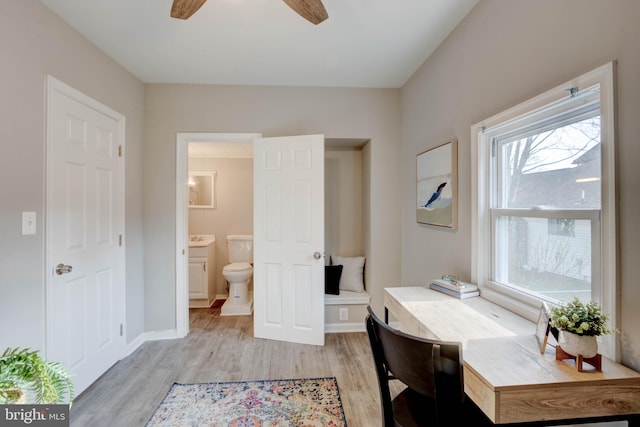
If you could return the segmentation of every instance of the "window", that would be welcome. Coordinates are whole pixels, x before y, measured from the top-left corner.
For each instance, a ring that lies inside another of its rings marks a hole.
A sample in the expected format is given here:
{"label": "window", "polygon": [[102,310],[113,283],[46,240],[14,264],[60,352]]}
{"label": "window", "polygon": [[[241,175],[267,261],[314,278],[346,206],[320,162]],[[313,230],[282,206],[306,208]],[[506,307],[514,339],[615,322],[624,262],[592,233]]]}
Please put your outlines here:
{"label": "window", "polygon": [[[482,122],[472,127],[472,150],[476,191],[472,191],[474,208],[473,223],[473,278],[481,286],[484,296],[533,320],[536,316],[541,302],[561,303],[577,298],[586,302],[593,300],[599,302],[615,323],[616,289],[614,144],[613,135],[613,64],[610,63]],[[615,347],[612,340],[607,348],[611,357]]]}

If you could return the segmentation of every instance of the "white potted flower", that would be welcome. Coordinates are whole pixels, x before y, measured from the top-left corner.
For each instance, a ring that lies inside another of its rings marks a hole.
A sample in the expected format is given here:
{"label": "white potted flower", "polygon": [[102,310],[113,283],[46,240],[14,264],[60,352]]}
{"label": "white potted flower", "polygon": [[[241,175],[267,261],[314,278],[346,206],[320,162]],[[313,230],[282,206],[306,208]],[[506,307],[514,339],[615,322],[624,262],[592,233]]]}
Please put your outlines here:
{"label": "white potted flower", "polygon": [[576,298],[574,300],[565,304],[551,308],[551,313],[550,324],[559,330],[558,343],[562,349],[567,353],[574,356],[582,355],[585,358],[590,358],[598,355],[597,342],[597,336],[608,334],[615,332],[614,330],[608,328],[606,324],[610,317],[603,313],[601,308],[596,302],[583,303]]}

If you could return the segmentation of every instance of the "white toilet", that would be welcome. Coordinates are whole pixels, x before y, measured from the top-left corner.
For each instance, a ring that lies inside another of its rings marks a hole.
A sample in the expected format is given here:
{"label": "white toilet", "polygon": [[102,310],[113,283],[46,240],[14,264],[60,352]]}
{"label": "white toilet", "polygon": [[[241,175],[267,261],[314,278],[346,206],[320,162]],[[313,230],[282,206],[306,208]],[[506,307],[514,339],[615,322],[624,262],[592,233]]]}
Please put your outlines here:
{"label": "white toilet", "polygon": [[228,255],[230,263],[223,267],[223,274],[229,285],[229,295],[221,310],[221,315],[248,315],[252,314],[253,306],[253,297],[249,290],[249,286],[252,280],[253,270],[252,264],[253,260],[253,235],[227,235],[227,243]]}

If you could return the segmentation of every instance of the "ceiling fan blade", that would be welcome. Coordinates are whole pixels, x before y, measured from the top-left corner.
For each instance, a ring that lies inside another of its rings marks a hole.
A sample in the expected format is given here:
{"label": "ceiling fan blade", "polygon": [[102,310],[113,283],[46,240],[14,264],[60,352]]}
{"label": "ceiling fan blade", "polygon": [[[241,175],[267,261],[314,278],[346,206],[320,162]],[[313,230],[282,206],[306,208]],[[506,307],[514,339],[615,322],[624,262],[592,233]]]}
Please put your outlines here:
{"label": "ceiling fan blade", "polygon": [[181,19],[187,19],[193,15],[205,2],[207,0],[173,0],[170,16],[174,18]]}
{"label": "ceiling fan blade", "polygon": [[328,14],[321,0],[284,0],[285,3],[298,14],[310,22],[316,25],[322,22],[328,18]]}

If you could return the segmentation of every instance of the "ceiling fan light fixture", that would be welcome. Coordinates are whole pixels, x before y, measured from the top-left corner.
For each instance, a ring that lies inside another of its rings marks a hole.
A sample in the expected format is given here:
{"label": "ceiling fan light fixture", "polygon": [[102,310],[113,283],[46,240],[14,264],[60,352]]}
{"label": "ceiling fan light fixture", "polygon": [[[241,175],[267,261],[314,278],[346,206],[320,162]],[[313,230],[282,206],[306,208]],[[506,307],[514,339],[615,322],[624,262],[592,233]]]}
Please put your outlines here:
{"label": "ceiling fan light fixture", "polygon": [[[289,7],[305,19],[316,25],[328,19],[328,14],[321,0],[283,0]],[[170,15],[173,18],[186,20],[199,10],[206,0],[173,0]]]}
{"label": "ceiling fan light fixture", "polygon": [[328,14],[321,0],[283,0],[288,6],[301,16],[313,24],[317,25],[327,19],[328,19]]}
{"label": "ceiling fan light fixture", "polygon": [[177,19],[187,19],[193,15],[204,4],[206,0],[174,0],[172,4],[170,16]]}

